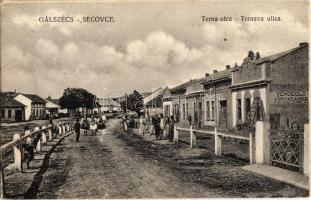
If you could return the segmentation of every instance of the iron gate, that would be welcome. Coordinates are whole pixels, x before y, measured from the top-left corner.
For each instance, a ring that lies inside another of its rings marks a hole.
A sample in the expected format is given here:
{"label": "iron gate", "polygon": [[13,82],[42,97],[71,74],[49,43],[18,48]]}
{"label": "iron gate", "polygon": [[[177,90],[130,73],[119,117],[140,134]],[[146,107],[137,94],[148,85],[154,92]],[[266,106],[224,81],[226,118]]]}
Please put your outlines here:
{"label": "iron gate", "polygon": [[282,130],[276,129],[278,130],[271,130],[270,138],[271,144],[271,159],[272,165],[276,164],[280,164],[278,166],[285,168],[289,168],[292,169],[292,166],[293,167],[297,169],[297,167],[300,172],[302,172],[303,166],[303,130]]}

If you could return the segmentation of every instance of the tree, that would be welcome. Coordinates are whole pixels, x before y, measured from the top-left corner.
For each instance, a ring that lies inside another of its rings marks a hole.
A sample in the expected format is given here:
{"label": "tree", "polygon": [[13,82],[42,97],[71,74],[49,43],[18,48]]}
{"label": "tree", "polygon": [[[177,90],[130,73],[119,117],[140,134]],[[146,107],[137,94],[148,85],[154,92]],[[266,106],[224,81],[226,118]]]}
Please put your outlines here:
{"label": "tree", "polygon": [[63,93],[63,96],[60,98],[59,103],[62,108],[74,109],[80,107],[90,108],[94,108],[100,106],[97,100],[97,97],[93,94],[84,89],[80,88],[66,88]]}
{"label": "tree", "polygon": [[260,55],[258,51],[256,54],[256,58],[254,59],[259,60],[260,59]]}
{"label": "tree", "polygon": [[143,104],[143,97],[138,91],[134,90],[131,94],[126,96],[124,100],[120,102],[121,106],[122,107],[124,111],[128,111],[126,109],[130,110],[131,111],[137,112],[138,115],[140,115],[140,111],[142,110],[144,105]]}

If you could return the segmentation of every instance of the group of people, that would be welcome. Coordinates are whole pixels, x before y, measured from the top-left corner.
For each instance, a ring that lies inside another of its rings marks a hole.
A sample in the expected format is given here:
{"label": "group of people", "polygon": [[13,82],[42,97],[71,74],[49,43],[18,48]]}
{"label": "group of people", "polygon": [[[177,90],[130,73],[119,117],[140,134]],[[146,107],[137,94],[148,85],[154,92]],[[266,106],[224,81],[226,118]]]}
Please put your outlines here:
{"label": "group of people", "polygon": [[176,120],[175,120],[174,116],[168,117],[164,117],[163,114],[157,115],[159,114],[157,114],[150,116],[151,115],[146,115],[146,117],[143,115],[140,116],[139,120],[135,122],[134,118],[133,117],[129,117],[129,118],[125,115],[123,119],[124,121],[124,129],[127,131],[128,126],[132,128],[139,128],[139,132],[143,135],[148,132],[152,135],[155,135],[155,139],[158,140],[167,139],[172,142],[173,142],[174,136],[174,124],[178,121]]}
{"label": "group of people", "polygon": [[[77,119],[74,125],[74,128],[76,136],[76,142],[79,143],[80,135],[80,130],[82,130],[85,137],[86,136],[87,136],[89,131],[91,134],[92,135],[96,135],[99,129],[100,130],[105,129],[105,123],[106,118],[104,117],[97,119],[93,116],[91,118],[87,118]],[[80,120],[82,120],[82,123],[80,123]]]}

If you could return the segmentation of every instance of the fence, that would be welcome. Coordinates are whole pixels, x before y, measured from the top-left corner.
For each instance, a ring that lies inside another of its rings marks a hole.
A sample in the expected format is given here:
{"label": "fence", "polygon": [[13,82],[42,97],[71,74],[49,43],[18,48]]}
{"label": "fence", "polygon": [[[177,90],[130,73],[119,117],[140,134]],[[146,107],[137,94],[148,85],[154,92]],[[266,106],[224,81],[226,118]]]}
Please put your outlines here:
{"label": "fence", "polygon": [[213,131],[201,130],[199,130],[193,129],[192,125],[188,128],[183,128],[175,126],[174,127],[174,141],[177,142],[179,141],[179,131],[189,131],[190,137],[190,147],[193,148],[197,147],[197,133],[201,133],[211,135],[215,136],[214,137],[214,147],[215,155],[221,156],[222,152],[222,141],[225,137],[227,138],[231,138],[236,139],[245,140],[249,141],[249,146],[250,164],[253,164],[255,161],[255,143],[254,134],[253,132],[249,132],[249,136],[247,137],[220,132],[218,130],[216,126]]}
{"label": "fence", "polygon": [[24,143],[31,143],[37,136],[38,140],[35,148],[38,153],[42,150],[42,146],[47,144],[48,141],[53,141],[53,139],[59,135],[63,135],[67,132],[71,132],[72,128],[71,124],[68,120],[67,122],[61,122],[56,125],[58,133],[56,134],[52,131],[53,127],[52,125],[45,126],[39,127],[35,127],[33,131],[26,130],[23,135],[20,133],[15,133],[13,136],[13,141],[5,144],[0,147],[0,171],[1,169],[0,178],[0,199],[3,199],[5,196],[4,173],[4,163],[8,153],[13,150],[14,159],[14,163],[6,167],[10,170],[21,171],[23,170],[23,161],[25,150]]}

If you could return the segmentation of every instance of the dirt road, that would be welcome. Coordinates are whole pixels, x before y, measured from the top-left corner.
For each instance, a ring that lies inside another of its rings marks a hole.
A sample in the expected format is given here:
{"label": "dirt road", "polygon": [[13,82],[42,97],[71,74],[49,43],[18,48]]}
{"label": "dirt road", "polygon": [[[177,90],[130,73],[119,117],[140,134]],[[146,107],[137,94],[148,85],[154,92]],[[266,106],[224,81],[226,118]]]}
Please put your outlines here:
{"label": "dirt road", "polygon": [[46,187],[43,185],[52,185],[49,180],[55,182],[56,180],[45,179],[49,182],[41,185],[39,191],[45,191],[38,193],[37,198],[149,198],[172,197],[200,197],[219,196],[216,194],[208,191],[200,185],[191,183],[183,182],[173,175],[169,170],[157,163],[156,160],[146,160],[135,151],[128,146],[124,142],[114,135],[114,131],[118,125],[117,121],[112,121],[108,129],[101,135],[96,137],[88,136],[82,137],[81,142],[73,145],[73,137],[68,138],[59,148],[65,148],[65,151],[58,151],[52,158],[52,164],[59,159],[64,159],[64,155],[57,154],[66,154],[66,171],[63,177],[57,176],[54,178],[60,178],[63,183],[56,192],[51,188]]}
{"label": "dirt road", "polygon": [[[164,144],[152,141],[148,141],[144,138],[135,134],[128,135],[124,133],[118,120],[110,120],[107,129],[102,133],[96,136],[81,136],[81,143],[74,143],[74,134],[59,142],[44,162],[44,166],[37,172],[31,185],[24,194],[20,191],[21,195],[13,196],[15,198],[128,198],[169,198],[176,197],[180,198],[215,197],[258,197],[307,196],[307,191],[241,170],[241,166],[247,163],[226,157],[216,157],[207,150],[197,149],[190,149],[183,143],[168,143]],[[22,180],[17,182],[19,175],[15,175],[11,181],[21,186]],[[7,187],[12,189],[17,186],[13,184]]]}

